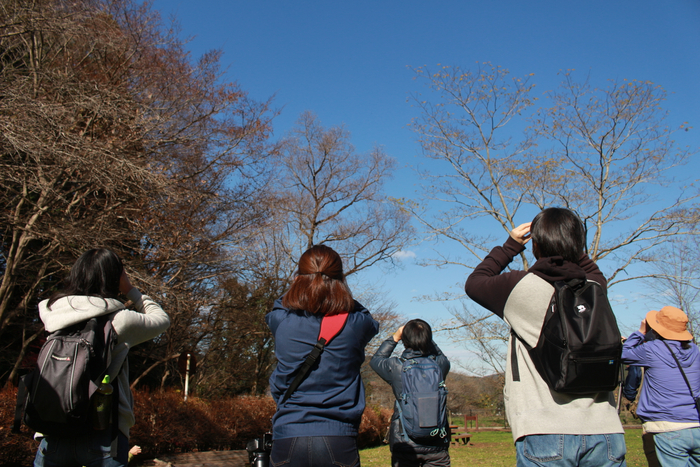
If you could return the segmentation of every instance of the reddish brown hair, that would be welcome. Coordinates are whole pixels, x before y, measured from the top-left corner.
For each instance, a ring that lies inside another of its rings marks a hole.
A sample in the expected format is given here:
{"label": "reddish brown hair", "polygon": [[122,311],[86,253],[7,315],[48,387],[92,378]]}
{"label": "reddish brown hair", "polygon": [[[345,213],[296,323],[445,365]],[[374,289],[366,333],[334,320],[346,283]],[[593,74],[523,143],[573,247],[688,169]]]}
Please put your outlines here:
{"label": "reddish brown hair", "polygon": [[285,307],[296,310],[304,310],[313,314],[331,315],[346,311],[351,311],[354,307],[354,301],[351,293],[346,283],[340,256],[332,249],[324,245],[316,245],[305,252],[299,260],[298,269],[291,287],[284,297],[282,302]]}

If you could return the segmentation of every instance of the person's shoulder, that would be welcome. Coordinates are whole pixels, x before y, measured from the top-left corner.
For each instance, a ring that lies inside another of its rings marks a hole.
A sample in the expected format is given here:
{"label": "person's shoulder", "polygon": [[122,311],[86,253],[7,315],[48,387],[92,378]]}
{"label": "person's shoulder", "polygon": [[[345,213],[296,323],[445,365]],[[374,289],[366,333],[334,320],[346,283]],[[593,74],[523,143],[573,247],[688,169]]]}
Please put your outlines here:
{"label": "person's shoulder", "polygon": [[282,296],[274,302],[272,310],[266,314],[265,319],[266,323],[270,326],[276,327],[283,320],[290,315],[291,311],[282,304]]}
{"label": "person's shoulder", "polygon": [[352,317],[353,320],[360,322],[364,322],[364,321],[368,322],[375,321],[371,315],[370,311],[357,301],[354,301],[354,307],[349,314],[349,317]]}

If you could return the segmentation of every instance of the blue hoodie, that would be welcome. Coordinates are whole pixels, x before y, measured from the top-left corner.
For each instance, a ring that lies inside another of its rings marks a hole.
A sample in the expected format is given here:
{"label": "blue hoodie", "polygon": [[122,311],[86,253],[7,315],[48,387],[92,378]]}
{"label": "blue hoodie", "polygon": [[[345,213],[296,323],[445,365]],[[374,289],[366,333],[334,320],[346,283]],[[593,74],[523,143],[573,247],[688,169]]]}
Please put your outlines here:
{"label": "blue hoodie", "polygon": [[273,439],[313,436],[356,436],[365,406],[365,391],[360,375],[360,367],[365,359],[364,347],[378,332],[379,325],[362,305],[355,301],[355,308],[349,315],[345,326],[339,335],[325,348],[316,365],[286,403],[280,405],[282,397],[293,380],[294,373],[317,342],[322,316],[289,310],[283,306],[280,298],[275,303],[273,309],[266,317],[266,321],[275,339],[275,353],[278,363],[269,380],[271,393],[277,405],[277,411],[273,418]]}
{"label": "blue hoodie", "polygon": [[[644,379],[636,414],[644,421],[698,422],[698,413],[687,385],[673,357],[661,340],[655,340],[645,341],[645,336],[636,330],[628,337],[623,346],[622,359],[624,363],[645,368]],[[679,360],[690,383],[695,397],[700,396],[700,353],[697,346],[691,343],[688,349],[683,349],[680,341],[670,340],[665,340]]]}

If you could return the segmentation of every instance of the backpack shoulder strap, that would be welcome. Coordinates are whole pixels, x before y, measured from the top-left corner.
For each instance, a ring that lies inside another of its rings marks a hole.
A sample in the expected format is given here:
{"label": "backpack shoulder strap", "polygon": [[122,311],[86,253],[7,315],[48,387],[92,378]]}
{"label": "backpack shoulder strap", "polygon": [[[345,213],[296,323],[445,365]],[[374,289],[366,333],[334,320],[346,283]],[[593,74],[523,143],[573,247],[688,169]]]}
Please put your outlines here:
{"label": "backpack shoulder strap", "polygon": [[324,340],[323,345],[327,345],[330,341],[342,331],[347,320],[348,314],[347,312],[329,316],[325,316],[322,320],[318,341]]}
{"label": "backpack shoulder strap", "polygon": [[511,363],[512,379],[515,383],[520,381],[519,365],[518,364],[516,344],[516,340],[518,340],[524,345],[526,349],[530,350],[531,348],[511,327]]}
{"label": "backpack shoulder strap", "polygon": [[27,387],[25,381],[28,375],[23,375],[19,380],[19,384],[17,392],[15,415],[11,432],[17,434],[21,432],[21,428],[22,420],[28,395]]}
{"label": "backpack shoulder strap", "polygon": [[699,417],[700,419],[700,397],[695,396],[695,395],[684,371],[681,365],[679,360],[671,348],[666,342],[663,338],[662,341],[672,355],[677,364],[678,368],[680,371],[688,387]]}
{"label": "backpack shoulder strap", "polygon": [[321,324],[318,341],[313,348],[310,353],[306,356],[305,360],[298,370],[294,379],[288,388],[282,399],[281,404],[284,404],[294,392],[305,378],[318,359],[327,344],[342,331],[347,320],[348,314],[349,313],[345,312],[334,315],[323,317]]}

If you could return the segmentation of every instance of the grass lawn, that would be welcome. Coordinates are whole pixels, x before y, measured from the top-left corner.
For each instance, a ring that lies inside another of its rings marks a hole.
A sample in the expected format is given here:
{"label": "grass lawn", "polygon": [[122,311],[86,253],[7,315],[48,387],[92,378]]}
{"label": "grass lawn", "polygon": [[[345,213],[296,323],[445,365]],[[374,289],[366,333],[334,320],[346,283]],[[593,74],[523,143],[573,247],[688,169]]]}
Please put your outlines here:
{"label": "grass lawn", "polygon": [[[451,463],[454,467],[478,466],[501,467],[515,467],[515,450],[510,432],[496,431],[481,431],[472,433],[472,437],[469,446],[450,449]],[[628,467],[646,467],[646,460],[643,453],[640,429],[628,429],[625,434],[627,449],[626,459]],[[389,446],[384,446],[376,448],[367,449],[360,451],[362,467],[386,467],[391,465]]]}

